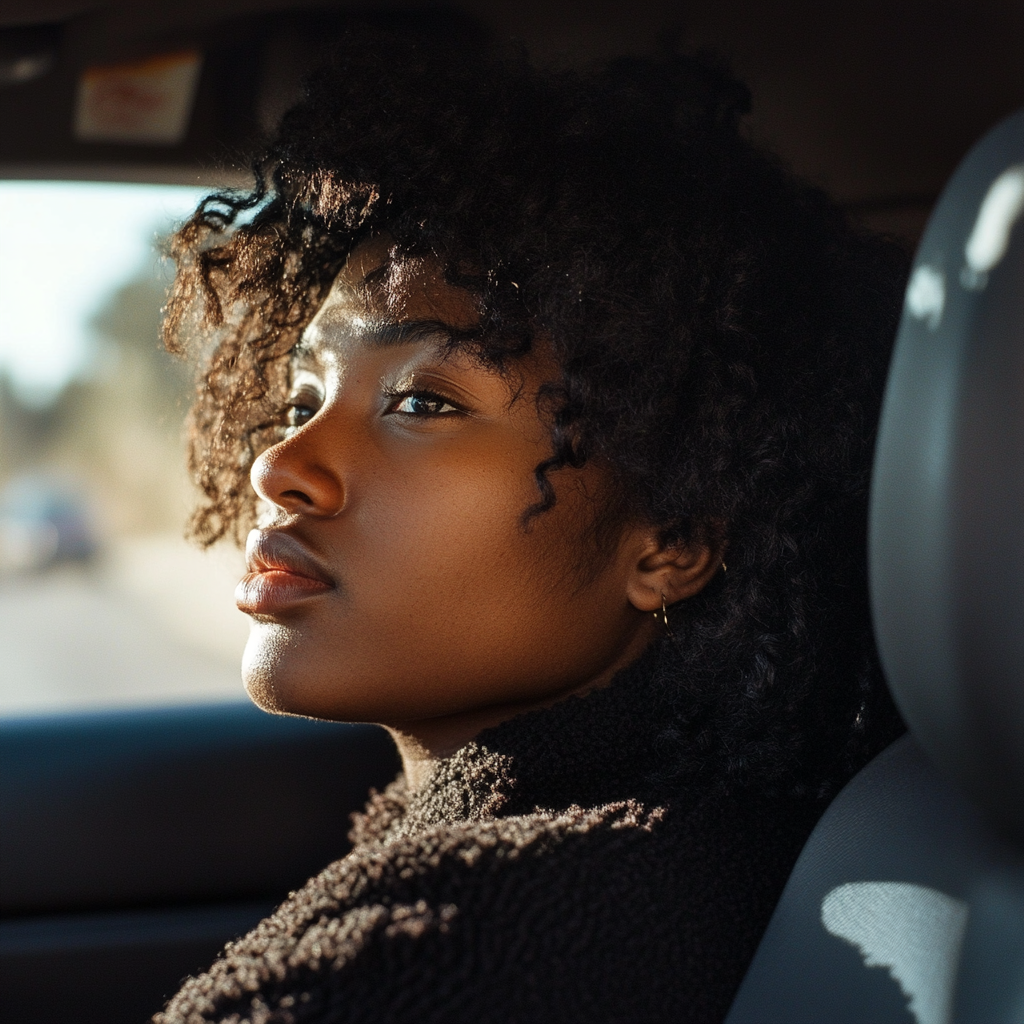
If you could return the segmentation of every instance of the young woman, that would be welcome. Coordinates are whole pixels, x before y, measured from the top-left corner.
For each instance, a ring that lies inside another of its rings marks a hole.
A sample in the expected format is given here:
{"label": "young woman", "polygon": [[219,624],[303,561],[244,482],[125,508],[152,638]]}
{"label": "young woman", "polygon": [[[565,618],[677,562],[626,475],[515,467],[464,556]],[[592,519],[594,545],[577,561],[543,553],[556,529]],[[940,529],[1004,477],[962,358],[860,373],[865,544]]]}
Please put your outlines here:
{"label": "young woman", "polygon": [[522,56],[405,41],[357,39],[315,77],[258,165],[254,193],[208,199],[175,241],[180,271],[166,326],[172,348],[195,336],[211,338],[193,421],[192,468],[207,498],[193,523],[201,542],[245,533],[249,569],[236,597],[254,623],[242,670],[251,697],[270,712],[385,724],[399,745],[405,772],[355,820],[353,852],[328,867],[173,998],[158,1021],[714,1021],[723,1018],[801,846],[836,788],[901,729],[874,660],[865,592],[865,497],[876,415],[901,289],[904,259],[892,246],[856,233],[822,194],[797,182],[739,132],[747,92],[717,67],[685,56],[623,60],[587,74],[538,72]]}

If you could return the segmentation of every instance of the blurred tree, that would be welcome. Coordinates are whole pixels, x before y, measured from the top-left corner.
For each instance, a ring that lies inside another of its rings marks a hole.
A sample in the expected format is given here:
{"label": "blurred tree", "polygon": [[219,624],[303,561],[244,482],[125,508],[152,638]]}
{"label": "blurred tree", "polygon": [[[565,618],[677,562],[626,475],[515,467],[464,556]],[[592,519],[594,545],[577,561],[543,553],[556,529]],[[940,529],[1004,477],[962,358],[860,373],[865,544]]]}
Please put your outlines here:
{"label": "blurred tree", "polygon": [[6,377],[0,373],[0,479],[24,472],[54,472],[75,477],[84,484],[100,514],[105,532],[116,534],[181,530],[191,494],[184,473],[182,426],[191,388],[191,374],[185,364],[166,353],[159,340],[161,309],[165,300],[166,282],[148,265],[134,277],[120,285],[101,304],[86,325],[93,336],[92,356],[84,373],[65,387],[50,405],[36,409],[22,401]]}

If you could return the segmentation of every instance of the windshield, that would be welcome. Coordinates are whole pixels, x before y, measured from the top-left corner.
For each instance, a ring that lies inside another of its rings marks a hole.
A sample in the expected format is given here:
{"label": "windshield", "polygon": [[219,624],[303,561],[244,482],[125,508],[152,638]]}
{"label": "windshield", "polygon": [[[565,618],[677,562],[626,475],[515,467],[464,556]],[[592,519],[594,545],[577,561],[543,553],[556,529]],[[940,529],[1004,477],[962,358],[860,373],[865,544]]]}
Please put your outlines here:
{"label": "windshield", "polygon": [[160,312],[173,267],[160,256],[161,242],[206,190],[182,186],[58,181],[0,181],[0,715],[243,698],[238,665],[248,626],[230,598],[242,564],[236,551],[197,552],[181,538],[192,495],[184,471],[182,423],[192,385],[188,368],[162,351],[159,341]]}

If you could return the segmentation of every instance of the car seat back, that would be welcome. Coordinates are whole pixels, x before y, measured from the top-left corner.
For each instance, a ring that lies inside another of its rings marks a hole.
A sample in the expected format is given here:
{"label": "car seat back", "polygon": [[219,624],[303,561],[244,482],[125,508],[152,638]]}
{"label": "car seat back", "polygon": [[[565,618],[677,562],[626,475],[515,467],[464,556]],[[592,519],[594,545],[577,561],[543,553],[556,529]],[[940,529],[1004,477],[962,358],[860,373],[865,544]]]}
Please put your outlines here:
{"label": "car seat back", "polygon": [[1024,629],[1024,110],[995,127],[968,155],[943,193],[916,256],[886,392],[872,483],[869,553],[874,622],[886,678],[912,733],[882,753],[848,784],[819,823],[802,852],[727,1019],[727,1024],[810,1021],[939,1024],[973,1021],[1024,1021]]}

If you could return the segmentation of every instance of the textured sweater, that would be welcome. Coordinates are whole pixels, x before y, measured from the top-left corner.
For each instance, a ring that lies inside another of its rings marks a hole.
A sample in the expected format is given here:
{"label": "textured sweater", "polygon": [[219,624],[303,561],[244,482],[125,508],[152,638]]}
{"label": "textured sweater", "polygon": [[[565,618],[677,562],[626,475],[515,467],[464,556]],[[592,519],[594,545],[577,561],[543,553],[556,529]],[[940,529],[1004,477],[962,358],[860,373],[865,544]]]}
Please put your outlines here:
{"label": "textured sweater", "polygon": [[717,785],[670,776],[662,763],[656,700],[648,685],[650,654],[599,691],[512,719],[486,732],[438,765],[424,787],[410,795],[401,776],[355,817],[352,852],[317,875],[247,936],[230,945],[207,973],[189,980],[156,1019],[160,1024],[346,1022],[485,1022],[719,1021],[724,1017],[790,871],[822,807],[808,801],[725,790]]}

